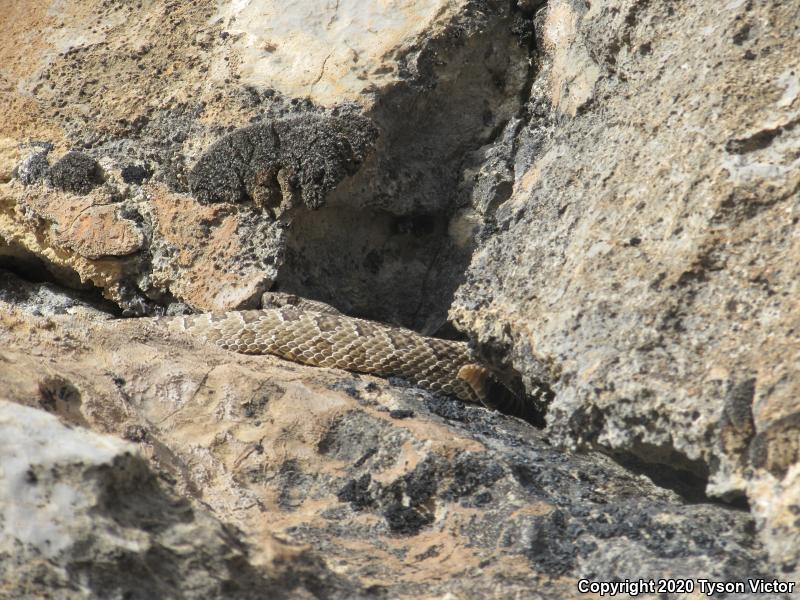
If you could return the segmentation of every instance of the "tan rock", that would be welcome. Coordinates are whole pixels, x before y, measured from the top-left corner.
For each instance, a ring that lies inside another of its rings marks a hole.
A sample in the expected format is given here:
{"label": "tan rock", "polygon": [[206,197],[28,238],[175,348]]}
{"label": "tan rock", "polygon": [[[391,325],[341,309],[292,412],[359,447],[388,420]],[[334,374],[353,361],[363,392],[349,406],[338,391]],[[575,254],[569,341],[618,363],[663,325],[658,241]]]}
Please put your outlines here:
{"label": "tan rock", "polygon": [[[201,311],[220,311],[241,308],[254,308],[259,305],[261,295],[272,286],[274,272],[257,266],[240,264],[240,258],[254,242],[252,229],[243,226],[239,209],[232,205],[203,206],[190,197],[170,193],[161,186],[153,188],[151,207],[159,254],[170,257],[155,262],[153,274],[154,283],[168,290],[181,300]],[[268,231],[274,228],[268,223],[264,223]],[[265,252],[270,250],[265,240]]]}
{"label": "tan rock", "polygon": [[354,2],[333,3],[321,1],[288,4],[273,0],[261,2],[223,4],[217,16],[223,19],[232,39],[231,45],[215,57],[215,66],[224,73],[224,57],[235,55],[239,62],[239,71],[244,81],[252,85],[274,87],[290,96],[307,97],[324,105],[348,101],[366,102],[365,91],[373,92],[399,82],[398,69],[394,57],[432,29],[445,23],[463,8],[464,1],[424,0],[412,2],[401,0],[367,4]]}
{"label": "tan rock", "polygon": [[60,232],[56,240],[58,244],[74,249],[79,255],[91,259],[95,259],[107,256],[124,256],[138,251],[142,246],[144,240],[142,232],[132,221],[125,219],[120,219],[116,207],[112,205],[92,206],[81,212],[64,232]]}
{"label": "tan rock", "polygon": [[[272,532],[316,547],[343,578],[342,597],[358,596],[360,584],[386,586],[389,595],[529,595],[546,581],[562,596],[574,593],[578,569],[615,578],[695,574],[728,578],[742,571],[797,577],[798,431],[798,187],[800,183],[800,51],[786,24],[800,22],[796,2],[659,3],[640,0],[480,2],[429,0],[275,2],[271,0],[126,3],[18,1],[0,15],[0,258],[25,276],[99,290],[127,314],[154,314],[178,300],[199,311],[252,307],[267,288],[326,300],[345,312],[453,335],[446,312],[492,359],[515,367],[529,384],[545,381],[557,392],[548,414],[550,441],[567,446],[603,447],[665,485],[675,485],[694,505],[593,453],[582,457],[551,448],[534,432],[476,411],[384,386],[376,380],[229,355],[168,337],[152,322],[105,325],[85,321],[32,319],[19,313],[68,314],[67,300],[0,285],[0,383],[15,402],[45,404],[70,425],[120,433],[136,440],[166,477],[266,545]],[[109,174],[85,197],[63,194],[37,179],[6,181],[19,141],[52,142],[51,162],[77,148]],[[376,142],[353,153],[352,137],[331,135],[320,124],[357,116],[375,125]],[[703,491],[726,501],[749,502],[754,517],[707,503]],[[296,195],[316,186],[324,191],[299,204]],[[202,156],[206,163],[197,186],[189,182]],[[753,535],[754,524],[771,560],[766,562]]]}
{"label": "tan rock", "polygon": [[[678,496],[630,474],[602,454],[573,455],[548,445],[541,433],[513,419],[366,376],[291,364],[272,357],[235,355],[170,332],[158,321],[147,319],[107,322],[67,316],[45,318],[28,316],[0,302],[0,384],[5,398],[50,412],[64,422],[122,436],[134,442],[163,481],[174,481],[174,490],[234,527],[225,539],[248,547],[248,562],[264,577],[279,565],[290,570],[304,555],[318,577],[335,568],[344,597],[359,597],[359,589],[381,585],[391,597],[412,597],[421,589],[441,596],[449,590],[470,597],[496,594],[541,597],[572,594],[586,564],[603,577],[641,575],[721,576],[729,568],[754,568],[760,558],[748,514],[706,504],[686,505]],[[103,511],[88,512],[70,532],[89,530],[93,522],[104,540],[107,523]],[[65,433],[57,433],[47,451],[58,463]],[[140,509],[153,506],[148,496],[132,495],[130,502]],[[205,541],[206,516],[203,512],[193,536]],[[148,522],[167,519],[163,509],[149,508]],[[118,461],[117,478],[126,482],[128,461]],[[141,538],[159,545],[167,541],[158,535]],[[153,590],[156,582],[143,578],[140,585]],[[540,581],[547,581],[547,594],[536,591]],[[733,567],[721,547],[736,557]],[[109,580],[128,581],[123,572]],[[0,466],[6,460],[0,441]],[[670,523],[664,532],[654,523]],[[579,564],[572,554],[581,547]]]}
{"label": "tan rock", "polygon": [[800,503],[795,482],[800,434],[800,356],[797,342],[800,320],[796,289],[800,274],[800,240],[797,235],[800,137],[797,79],[800,45],[780,24],[800,19],[799,6],[782,3],[755,5],[739,1],[712,7],[637,2],[583,3],[550,1],[543,23],[546,54],[532,90],[534,103],[548,103],[552,113],[516,140],[519,155],[533,157],[518,163],[512,197],[496,211],[498,234],[476,253],[451,315],[482,340],[511,348],[512,361],[531,379],[552,380],[558,393],[548,415],[551,431],[566,443],[598,444],[639,457],[657,473],[663,464],[681,465],[701,476],[710,494],[727,499],[746,496],[759,520],[763,540],[787,578],[798,576],[800,528],[782,507]]}
{"label": "tan rock", "polygon": [[[44,262],[50,272],[65,285],[76,287],[88,283],[105,290],[109,297],[115,297],[117,286],[124,278],[126,267],[126,260],[110,256],[94,259],[88,258],[57,242],[60,232],[46,216],[50,215],[55,219],[61,219],[62,224],[69,225],[82,209],[92,205],[91,195],[74,202],[67,200],[64,209],[50,212],[50,202],[34,193],[24,198],[31,201],[30,206],[23,200],[18,211],[16,201],[20,196],[19,186],[15,184],[0,185],[0,237],[4,241],[0,247],[0,253],[15,257],[22,261]],[[104,231],[93,231],[91,235],[104,240]],[[106,247],[118,247],[114,241],[106,241]],[[64,194],[54,193],[63,200]],[[37,214],[36,208],[44,210]]]}
{"label": "tan rock", "polygon": [[103,197],[99,194],[79,197],[49,189],[36,191],[22,203],[17,211],[25,213],[28,220],[37,217],[48,222],[41,230],[51,236],[51,243],[61,248],[74,250],[79,256],[89,259],[96,259],[106,256],[123,256],[133,253],[141,248],[143,241],[142,233],[132,221],[119,218],[117,205],[103,204]]}
{"label": "tan rock", "polygon": [[588,102],[593,95],[595,84],[600,75],[600,70],[590,57],[585,47],[576,43],[577,29],[580,17],[573,4],[566,0],[556,0],[548,4],[546,20],[544,26],[544,43],[548,48],[553,61],[549,70],[550,102],[560,111],[571,116],[575,116],[579,108]]}
{"label": "tan rock", "polygon": [[5,183],[11,180],[13,171],[19,162],[24,157],[17,141],[11,138],[0,138],[0,184]]}
{"label": "tan rock", "polygon": [[[257,567],[245,546],[233,538],[225,525],[200,504],[186,502],[160,481],[131,443],[60,422],[55,415],[0,399],[0,463],[4,476],[0,488],[0,515],[5,523],[13,524],[0,532],[0,550],[7,556],[0,566],[0,593],[7,597],[46,596],[68,588],[70,597],[78,598],[134,596],[144,589],[157,596],[216,597],[228,594],[232,589],[277,597],[285,591],[284,579],[303,576],[309,555],[272,539],[261,540]],[[305,585],[300,584],[292,591],[300,597],[310,597]],[[314,570],[324,578],[328,571],[320,565]],[[158,567],[153,568],[152,553],[159,553]],[[157,575],[162,569],[172,574],[171,578]],[[327,587],[314,584],[314,594]]]}

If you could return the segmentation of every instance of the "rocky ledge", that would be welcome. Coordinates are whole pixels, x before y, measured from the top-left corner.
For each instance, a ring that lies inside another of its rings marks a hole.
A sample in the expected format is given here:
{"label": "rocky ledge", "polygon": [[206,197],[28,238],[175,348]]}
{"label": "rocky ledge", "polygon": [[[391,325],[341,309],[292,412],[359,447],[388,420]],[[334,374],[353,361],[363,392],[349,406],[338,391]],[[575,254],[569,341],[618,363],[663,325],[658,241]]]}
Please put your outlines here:
{"label": "rocky ledge", "polygon": [[554,445],[550,436],[517,419],[375,378],[295,365],[270,357],[245,357],[199,344],[167,331],[157,320],[107,320],[98,312],[33,316],[5,304],[1,323],[0,380],[6,402],[0,403],[0,450],[6,475],[0,498],[0,518],[5,525],[0,551],[6,593],[32,589],[64,597],[142,598],[154,596],[303,597],[491,597],[497,594],[560,598],[573,594],[579,581],[705,577],[715,581],[774,576],[749,512],[712,501],[674,472],[658,480],[597,452],[572,453]]}

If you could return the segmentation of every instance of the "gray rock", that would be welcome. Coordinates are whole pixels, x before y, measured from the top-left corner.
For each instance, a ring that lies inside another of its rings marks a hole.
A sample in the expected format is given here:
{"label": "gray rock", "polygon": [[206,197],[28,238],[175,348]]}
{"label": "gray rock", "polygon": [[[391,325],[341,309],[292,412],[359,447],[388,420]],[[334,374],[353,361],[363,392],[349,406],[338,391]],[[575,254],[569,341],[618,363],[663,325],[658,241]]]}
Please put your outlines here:
{"label": "gray rock", "polygon": [[[704,578],[720,581],[771,576],[764,551],[756,537],[752,518],[745,512],[707,501],[687,501],[675,492],[654,485],[646,476],[632,474],[602,454],[572,454],[551,446],[544,435],[515,419],[408,389],[400,393],[402,410],[413,412],[411,419],[444,427],[463,449],[422,451],[426,443],[404,427],[369,416],[366,410],[349,412],[326,428],[319,444],[319,464],[331,460],[347,465],[332,479],[323,469],[293,464],[290,477],[285,473],[274,480],[275,492],[287,498],[286,511],[302,510],[303,503],[334,494],[346,507],[333,507],[325,513],[325,520],[291,528],[292,538],[322,549],[330,560],[350,564],[349,545],[399,535],[407,546],[419,546],[415,538],[431,540],[428,552],[418,560],[434,560],[442,550],[436,532],[448,529],[449,519],[466,512],[471,516],[458,529],[458,547],[468,548],[480,558],[480,565],[440,588],[431,583],[416,587],[408,582],[386,590],[391,597],[448,590],[473,597],[487,597],[500,588],[505,596],[525,592],[534,597],[563,597],[569,588],[554,586],[549,594],[536,581],[579,580],[615,581],[668,578]],[[420,462],[395,474],[395,458],[411,447],[421,449]],[[503,564],[514,557],[524,562],[529,570],[526,576],[503,575]],[[385,563],[373,563],[357,572],[390,578]],[[364,401],[370,396],[356,381],[348,393]],[[473,442],[478,442],[483,450],[465,450]]]}
{"label": "gray rock", "polygon": [[[112,27],[116,40],[134,50],[83,40],[57,56],[41,39],[63,45],[85,26],[68,18],[61,34],[50,32],[33,11],[19,13],[20,25],[5,38],[21,74],[11,97],[2,172],[9,173],[24,144],[14,123],[28,123],[31,98],[40,114],[31,136],[59,129],[59,143],[88,150],[105,164],[149,166],[153,176],[132,185],[105,185],[87,198],[9,181],[0,208],[0,254],[20,273],[36,259],[64,285],[95,285],[129,315],[255,307],[269,287],[332,304],[336,309],[449,337],[468,336],[490,363],[519,373],[529,389],[543,381],[554,389],[545,438],[530,430],[506,439],[503,427],[476,418],[477,429],[446,422],[447,430],[417,402],[395,406],[396,393],[347,378],[316,397],[298,380],[259,384],[238,395],[230,387],[247,385],[242,358],[201,363],[211,351],[195,349],[196,378],[148,380],[177,360],[172,346],[153,361],[151,347],[135,349],[138,331],[106,349],[102,366],[137,359],[124,378],[142,384],[110,385],[108,376],[71,352],[82,330],[66,318],[38,364],[24,354],[53,324],[24,328],[20,312],[63,310],[53,287],[3,294],[3,355],[0,376],[20,378],[16,399],[37,397],[37,375],[59,362],[64,380],[91,377],[91,385],[77,384],[95,426],[109,430],[139,402],[158,413],[166,401],[149,390],[169,390],[179,408],[211,391],[233,403],[185,417],[199,428],[184,434],[211,453],[242,423],[228,416],[270,413],[256,428],[281,421],[262,444],[250,429],[237,446],[287,451],[269,467],[257,462],[245,473],[254,497],[293,522],[297,532],[367,582],[379,570],[383,582],[425,570],[428,585],[448,556],[457,567],[436,590],[460,594],[528,593],[563,571],[565,579],[552,598],[575,593],[573,577],[662,571],[738,578],[749,570],[796,578],[800,561],[798,423],[797,298],[800,148],[797,3],[732,1],[710,3],[464,0],[433,11],[431,3],[405,3],[403,10],[374,13],[382,33],[363,25],[360,7],[329,2],[309,21],[303,3],[221,2],[218,20],[206,1],[166,14],[158,3],[104,5],[98,17],[103,24],[149,22],[150,29]],[[127,206],[110,220],[141,217],[142,242],[134,254],[104,255],[72,253],[81,237],[119,238],[93,203]],[[73,168],[60,168],[56,182],[80,195],[96,184],[90,158],[80,155]],[[534,480],[548,481],[543,492],[515,479],[509,458],[529,460],[545,455]],[[45,156],[16,171],[22,183],[39,182],[48,172]],[[435,409],[445,421],[473,420],[472,409],[444,402]],[[193,465],[201,446],[186,449],[173,437],[161,443]],[[546,444],[608,452],[620,465],[596,454],[553,454]],[[684,495],[636,484],[638,471]],[[336,404],[338,427],[309,413]],[[139,422],[128,430],[133,440],[156,437]],[[211,472],[236,458],[215,455],[203,465]],[[494,493],[524,498],[516,513]],[[421,595],[406,579],[390,591]],[[230,473],[222,470],[218,494],[229,493]],[[500,506],[492,518],[515,524],[507,533],[485,515]],[[577,480],[588,471],[596,488],[571,486]],[[321,435],[332,459],[313,450]],[[431,445],[456,436],[447,452]],[[391,460],[410,447],[408,464]],[[110,412],[120,396],[135,399]],[[771,556],[762,569],[762,544]]]}
{"label": "gray rock", "polygon": [[[157,482],[138,456],[119,455],[128,446],[78,429],[64,429],[53,416],[15,406],[10,426],[0,417],[0,465],[16,447],[27,461],[12,462],[17,479],[30,469],[38,479],[33,491],[45,495],[58,488],[73,504],[53,515],[35,512],[27,521],[58,529],[64,550],[51,560],[54,567],[77,571],[102,597],[113,597],[137,579],[142,593],[213,597],[224,587],[228,597],[247,598],[253,584],[272,592],[305,565],[299,591],[320,585],[320,597],[368,593],[389,598],[427,596],[564,598],[575,595],[579,579],[599,581],[702,577],[719,581],[778,575],[757,535],[754,519],[748,512],[710,501],[682,470],[627,468],[598,452],[573,453],[554,446],[546,433],[516,419],[425,392],[335,370],[315,369],[258,356],[239,355],[172,334],[150,319],[92,323],[75,317],[23,319],[8,310],[15,327],[0,330],[0,359],[12,369],[0,369],[0,386],[11,398],[35,402],[70,423],[105,429],[136,442],[161,475],[187,496],[202,498],[204,510],[174,496],[165,483]],[[284,558],[285,577],[255,557],[272,552],[272,533],[291,546],[314,549],[296,558]],[[43,550],[26,546],[0,567],[28,573]],[[0,519],[26,499],[17,492],[0,500]],[[205,509],[241,525],[248,535],[220,525]],[[0,553],[18,543],[13,531],[0,541]],[[113,450],[93,460],[93,447],[99,444]],[[38,458],[28,445],[47,453],[48,462]]]}
{"label": "gray rock", "polygon": [[250,563],[248,546],[238,539],[238,532],[170,491],[153,473],[131,444],[84,430],[65,427],[56,417],[45,412],[0,400],[0,526],[0,594],[7,597],[142,599],[157,597],[207,598],[212,597],[248,598],[266,597],[288,598],[311,593],[334,597],[364,597],[359,587],[329,572],[311,557],[288,560],[294,565],[270,576]]}
{"label": "gray rock", "polygon": [[83,292],[76,290],[66,290],[52,283],[43,282],[35,283],[28,281],[0,268],[0,301],[34,315],[47,316],[69,314],[80,314],[92,318],[107,319],[112,317],[115,313],[113,304],[104,301],[91,292]]}
{"label": "gray rock", "polygon": [[708,482],[708,493],[729,500],[747,495],[775,561],[789,578],[800,563],[800,532],[795,515],[800,487],[797,471],[800,403],[796,286],[800,257],[795,239],[800,210],[798,199],[798,43],[781,24],[800,20],[797,4],[732,2],[718,7],[635,1],[606,4],[563,2],[551,7],[539,26],[544,43],[540,72],[531,86],[530,117],[514,140],[514,193],[495,212],[496,227],[481,243],[450,313],[483,344],[506,350],[512,364],[530,381],[549,380],[557,394],[548,415],[549,431],[561,444],[600,446],[654,465],[683,466]]}
{"label": "gray rock", "polygon": [[41,151],[35,152],[24,159],[15,169],[15,176],[25,185],[31,185],[45,179],[49,173],[50,167],[47,157],[49,149]]}
{"label": "gray rock", "polygon": [[146,166],[135,164],[130,164],[123,166],[120,172],[120,176],[125,183],[131,183],[141,185],[145,180],[150,178],[152,174],[151,170]]}

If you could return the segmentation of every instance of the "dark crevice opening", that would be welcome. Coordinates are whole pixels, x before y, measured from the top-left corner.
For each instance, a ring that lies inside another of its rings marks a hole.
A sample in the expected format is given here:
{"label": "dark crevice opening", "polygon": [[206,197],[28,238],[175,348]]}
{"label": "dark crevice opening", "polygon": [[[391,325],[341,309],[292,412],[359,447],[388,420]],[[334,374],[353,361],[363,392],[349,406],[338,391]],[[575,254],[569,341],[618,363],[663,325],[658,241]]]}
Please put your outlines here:
{"label": "dark crevice opening", "polygon": [[[383,91],[367,114],[381,132],[374,154],[357,173],[329,195],[327,207],[308,215],[296,214],[287,245],[286,259],[277,280],[277,289],[334,305],[346,314],[408,327],[424,334],[449,339],[465,339],[446,318],[457,288],[464,282],[477,237],[453,239],[449,229],[457,212],[469,205],[473,184],[466,179],[467,169],[475,166],[473,154],[500,141],[510,121],[526,116],[526,105],[535,73],[533,19],[510,2],[500,15],[476,17],[487,21],[477,28],[471,21],[449,23],[440,35],[396,58],[404,76],[398,84]],[[359,211],[375,220],[352,216]],[[331,236],[321,235],[326,227]]]}
{"label": "dark crevice opening", "polygon": [[0,256],[0,270],[8,272],[30,283],[52,283],[58,285],[58,283],[42,261],[38,257],[31,255],[25,256]]}
{"label": "dark crevice opening", "polygon": [[673,450],[674,461],[670,463],[648,461],[630,452],[615,451],[604,447],[595,448],[610,457],[618,464],[630,472],[647,477],[656,486],[675,492],[688,504],[710,504],[724,507],[729,509],[750,512],[750,506],[745,494],[734,495],[724,498],[709,496],[706,492],[710,473],[707,465],[703,461],[690,459],[681,453]]}
{"label": "dark crevice opening", "polygon": [[[102,289],[92,286],[84,286],[79,289],[65,285],[64,281],[53,274],[52,267],[38,257],[26,254],[11,256],[0,256],[0,292],[6,300],[19,304],[40,299],[36,298],[38,285],[45,284],[53,291],[64,295],[78,303],[85,304],[114,316],[121,316],[122,312],[117,304],[106,299],[102,294]],[[74,273],[76,280],[78,275]]]}

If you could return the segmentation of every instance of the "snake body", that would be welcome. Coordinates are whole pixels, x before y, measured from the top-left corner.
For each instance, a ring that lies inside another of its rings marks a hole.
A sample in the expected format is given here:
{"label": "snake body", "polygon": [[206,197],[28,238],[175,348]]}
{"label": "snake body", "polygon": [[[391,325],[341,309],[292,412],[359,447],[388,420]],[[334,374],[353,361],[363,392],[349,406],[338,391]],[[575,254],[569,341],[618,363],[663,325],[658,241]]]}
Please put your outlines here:
{"label": "snake body", "polygon": [[179,317],[170,320],[169,329],[184,332],[224,349],[246,354],[271,354],[301,364],[342,369],[385,377],[397,376],[431,390],[448,394],[468,402],[480,402],[480,386],[481,368],[466,343],[425,337],[414,331],[341,315],[307,311],[291,307],[229,312],[222,314],[202,314]]}
{"label": "snake body", "polygon": [[540,417],[532,404],[526,401],[523,394],[513,392],[497,372],[481,363],[467,343],[423,336],[411,330],[343,315],[334,310],[309,310],[292,306],[284,306],[277,308],[200,314],[169,318],[168,329],[181,332],[226,350],[247,354],[271,354],[300,364],[341,369],[385,377],[400,377],[423,388],[453,396],[465,402],[479,404],[537,422]]}

